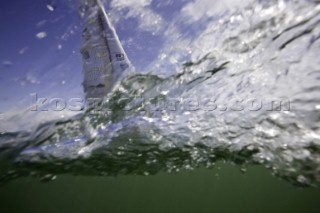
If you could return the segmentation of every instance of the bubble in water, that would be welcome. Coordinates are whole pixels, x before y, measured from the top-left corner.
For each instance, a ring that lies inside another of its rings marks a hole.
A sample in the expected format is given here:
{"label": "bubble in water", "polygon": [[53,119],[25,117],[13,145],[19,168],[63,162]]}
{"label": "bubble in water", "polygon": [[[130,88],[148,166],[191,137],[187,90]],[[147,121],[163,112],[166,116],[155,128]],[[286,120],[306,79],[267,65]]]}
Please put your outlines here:
{"label": "bubble in water", "polygon": [[40,179],[41,182],[47,182],[55,180],[57,177],[56,175],[51,174],[47,174],[40,177]]}
{"label": "bubble in water", "polygon": [[300,174],[297,178],[297,181],[302,184],[307,184],[308,182],[307,178],[305,176],[301,175]]}

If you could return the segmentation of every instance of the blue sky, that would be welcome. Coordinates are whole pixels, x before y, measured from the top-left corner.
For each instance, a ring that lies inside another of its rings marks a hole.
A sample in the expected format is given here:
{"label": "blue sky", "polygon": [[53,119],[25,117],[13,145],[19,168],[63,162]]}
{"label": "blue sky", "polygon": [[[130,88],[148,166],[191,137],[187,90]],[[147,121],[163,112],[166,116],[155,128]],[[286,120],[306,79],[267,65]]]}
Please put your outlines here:
{"label": "blue sky", "polygon": [[[25,0],[23,1],[4,1],[0,9],[1,16],[0,23],[0,43],[0,61],[1,65],[0,89],[1,111],[19,109],[28,102],[30,93],[36,93],[45,97],[57,95],[62,96],[82,96],[81,82],[82,78],[82,63],[79,51],[81,43],[82,20],[78,13],[78,1],[74,0],[65,1],[61,0],[50,1],[42,0]],[[105,6],[113,21],[121,41],[129,57],[136,68],[141,71],[148,69],[148,65],[157,58],[164,42],[163,31],[163,23],[171,20],[187,1],[179,1],[160,3],[156,1],[137,1],[134,6],[128,1],[112,1],[105,1]],[[161,23],[152,23],[154,14],[160,19]],[[146,13],[146,17],[140,18],[140,12]],[[135,10],[131,16],[127,14]]]}
{"label": "blue sky", "polygon": [[[1,34],[0,35],[1,48],[0,52],[1,72],[0,96],[1,102],[1,109],[18,108],[23,104],[31,92],[41,92],[49,93],[57,88],[58,84],[64,77],[69,80],[72,75],[74,83],[80,81],[81,77],[80,71],[81,65],[81,61],[79,60],[77,47],[80,43],[80,38],[77,33],[80,29],[72,29],[78,25],[80,19],[72,8],[62,1],[57,3],[57,9],[51,12],[47,7],[47,1],[39,0],[28,0],[24,1],[4,1],[0,9],[1,14],[0,25]],[[45,32],[46,37],[39,39],[36,34]],[[59,90],[63,89],[63,86],[59,85]],[[56,67],[62,64],[66,65],[62,67]],[[69,33],[73,30],[74,34]]]}
{"label": "blue sky", "polygon": [[[39,97],[51,98],[56,97],[68,99],[76,97],[83,97],[82,82],[82,62],[79,50],[81,46],[81,34],[83,27],[83,22],[78,9],[79,4],[78,0],[19,0],[15,1],[3,1],[0,8],[1,19],[0,19],[0,114],[11,114],[7,112],[19,112],[28,108],[32,102],[30,94],[37,93]],[[214,43],[209,44],[206,35],[215,21],[219,16],[235,6],[246,6],[239,0],[220,0],[212,2],[211,0],[165,0],[161,1],[151,0],[103,0],[107,11],[128,56],[137,71],[147,72],[152,71],[158,74],[174,74],[185,60],[200,58],[214,47]]]}

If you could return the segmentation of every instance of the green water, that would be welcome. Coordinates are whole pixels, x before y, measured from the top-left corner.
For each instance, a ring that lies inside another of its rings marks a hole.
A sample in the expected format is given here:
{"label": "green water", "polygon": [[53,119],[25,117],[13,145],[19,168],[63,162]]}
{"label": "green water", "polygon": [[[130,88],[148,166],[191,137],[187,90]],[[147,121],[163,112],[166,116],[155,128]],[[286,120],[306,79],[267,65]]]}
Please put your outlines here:
{"label": "green water", "polygon": [[18,212],[29,213],[85,212],[96,213],[100,212],[123,213],[128,212],[132,213],[153,212],[165,213],[174,212],[204,212],[244,212],[248,213],[273,212],[285,213],[304,212],[308,213],[319,212],[320,206],[320,190],[316,188],[297,188],[284,181],[271,176],[269,171],[259,166],[251,166],[244,175],[238,170],[240,168],[220,163],[213,170],[201,169],[191,172],[183,172],[175,174],[162,173],[154,176],[128,176],[99,178],[95,177],[84,177],[62,176],[53,182],[42,183],[30,178],[18,179],[0,187],[1,212],[5,213]]}

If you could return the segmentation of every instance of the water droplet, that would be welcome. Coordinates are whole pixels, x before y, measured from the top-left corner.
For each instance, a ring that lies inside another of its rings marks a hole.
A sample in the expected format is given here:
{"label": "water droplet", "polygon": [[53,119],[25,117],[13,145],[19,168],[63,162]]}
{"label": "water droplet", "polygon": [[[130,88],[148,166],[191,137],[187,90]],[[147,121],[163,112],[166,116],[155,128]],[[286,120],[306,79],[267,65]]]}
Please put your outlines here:
{"label": "water droplet", "polygon": [[37,27],[41,27],[47,23],[47,20],[43,20],[39,21],[36,25]]}
{"label": "water droplet", "polygon": [[36,34],[36,36],[38,39],[42,39],[46,37],[47,35],[47,33],[45,32],[40,32]]}
{"label": "water droplet", "polygon": [[163,95],[167,95],[169,91],[162,91],[161,94]]}
{"label": "water droplet", "polygon": [[19,54],[24,54],[28,49],[28,47],[26,47],[22,48],[20,51],[19,49]]}
{"label": "water droplet", "polygon": [[2,64],[4,67],[8,67],[7,68],[12,66],[14,64],[10,61],[6,60],[7,61],[3,61]]}
{"label": "water droplet", "polygon": [[47,7],[49,11],[53,12],[55,9],[55,7],[53,5],[49,4],[47,4]]}

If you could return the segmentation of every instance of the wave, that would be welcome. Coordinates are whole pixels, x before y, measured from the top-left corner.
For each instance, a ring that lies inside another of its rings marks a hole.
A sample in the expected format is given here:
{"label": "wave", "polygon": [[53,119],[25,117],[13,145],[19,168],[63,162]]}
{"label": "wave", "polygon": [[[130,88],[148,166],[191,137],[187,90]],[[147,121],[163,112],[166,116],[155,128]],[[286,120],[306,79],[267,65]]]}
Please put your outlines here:
{"label": "wave", "polygon": [[[320,77],[318,56],[320,44],[320,7],[316,1],[298,1],[294,3],[285,1],[273,1],[274,4],[262,4],[246,8],[242,16],[237,13],[226,14],[205,29],[193,44],[198,45],[200,41],[208,45],[215,45],[213,49],[202,54],[198,59],[182,64],[176,74],[163,76],[155,74],[128,73],[104,99],[97,100],[77,116],[62,120],[56,120],[42,124],[32,131],[0,134],[1,161],[5,165],[1,168],[2,182],[26,175],[37,176],[44,180],[52,180],[56,175],[63,174],[113,176],[129,174],[150,175],[160,171],[175,172],[204,166],[210,168],[219,160],[225,160],[239,165],[243,168],[251,164],[260,164],[270,169],[272,173],[294,184],[306,186],[317,185],[320,180],[320,90],[319,83]],[[233,24],[236,18],[240,19],[237,26]],[[251,24],[247,25],[245,20],[251,20]]]}

